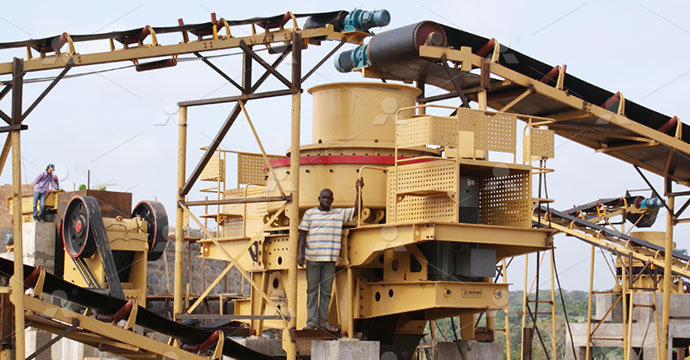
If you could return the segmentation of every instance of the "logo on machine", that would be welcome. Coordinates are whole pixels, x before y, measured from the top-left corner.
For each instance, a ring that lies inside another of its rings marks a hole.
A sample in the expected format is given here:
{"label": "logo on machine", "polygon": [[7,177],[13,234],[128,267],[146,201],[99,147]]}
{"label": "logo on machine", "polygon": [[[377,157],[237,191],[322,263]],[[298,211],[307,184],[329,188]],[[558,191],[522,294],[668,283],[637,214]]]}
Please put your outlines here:
{"label": "logo on machine", "polygon": [[480,289],[466,288],[462,290],[462,297],[471,298],[478,298],[482,296],[482,290]]}

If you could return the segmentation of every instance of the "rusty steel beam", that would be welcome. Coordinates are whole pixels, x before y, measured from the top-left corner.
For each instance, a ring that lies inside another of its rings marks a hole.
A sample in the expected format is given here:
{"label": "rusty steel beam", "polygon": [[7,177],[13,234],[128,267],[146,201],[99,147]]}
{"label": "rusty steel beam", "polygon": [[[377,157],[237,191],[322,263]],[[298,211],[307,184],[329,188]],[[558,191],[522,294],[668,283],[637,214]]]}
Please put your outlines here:
{"label": "rusty steel beam", "polygon": [[207,65],[222,77],[225,79],[242,92],[244,93],[248,92],[246,88],[244,88],[228,75],[220,69],[214,64],[209,60],[198,52],[194,52],[193,54],[199,58]]}
{"label": "rusty steel beam", "polygon": [[65,66],[61,72],[53,80],[46,88],[34,101],[29,107],[21,116],[21,121],[24,121],[27,117],[36,107],[48,94],[67,73],[73,67],[74,63],[73,59],[70,59]]}
{"label": "rusty steel beam", "polygon": [[450,82],[451,82],[456,91],[456,92],[462,103],[462,107],[469,108],[470,106],[468,101],[460,85],[457,81],[452,75],[448,66],[446,57],[443,55],[440,62],[446,73]]}
{"label": "rusty steel beam", "polygon": [[674,217],[676,216],[673,211],[669,207],[662,197],[647,178],[641,171],[639,167],[637,165],[633,165],[635,169],[639,174],[652,191],[655,196],[661,201],[666,209],[670,215]]}
{"label": "rusty steel beam", "polygon": [[445,100],[458,97],[460,95],[456,92],[449,92],[449,93],[437,95],[426,97],[419,98],[418,101],[420,104],[424,104],[433,102],[438,101]]}
{"label": "rusty steel beam", "polygon": [[206,165],[213,155],[238,116],[241,112],[241,108],[237,102],[227,117],[220,130],[216,134],[211,143],[207,149],[180,191],[180,195],[183,196],[187,195],[205,167]]}
{"label": "rusty steel beam", "polygon": [[[248,68],[248,72],[246,71],[242,74],[247,76],[247,87],[251,86],[250,92],[251,93],[255,92],[262,83],[269,77],[271,73],[269,71],[265,71],[259,79],[252,86],[251,83],[251,58],[245,54]],[[291,52],[291,48],[287,48],[275,61],[270,67],[277,68],[287,56]]]}
{"label": "rusty steel beam", "polygon": [[11,117],[1,110],[0,111],[0,118],[6,122],[7,124],[11,124],[12,122],[12,121]]}
{"label": "rusty steel beam", "polygon": [[242,40],[239,45],[240,48],[254,60],[257,62],[268,71],[289,88],[293,87],[292,86],[291,82],[287,79],[275,68],[269,64],[258,55],[248,46]]}
{"label": "rusty steel beam", "polygon": [[79,319],[73,319],[72,324],[68,327],[62,332],[48,342],[43,345],[33,353],[26,358],[26,360],[31,360],[37,357],[42,353],[49,348],[54,344],[74,331],[77,330],[80,323]]}
{"label": "rusty steel beam", "polygon": [[3,89],[1,90],[0,91],[0,100],[2,100],[7,94],[11,89],[12,87],[11,83],[7,83]]}
{"label": "rusty steel beam", "polygon": [[240,100],[244,101],[248,100],[265,98],[278,96],[289,95],[293,92],[289,89],[284,90],[279,90],[269,91],[261,93],[249,94],[245,94],[234,96],[223,97],[204,99],[184,101],[178,102],[178,106],[190,107],[197,106],[223,103],[232,102]]}
{"label": "rusty steel beam", "polygon": [[28,126],[23,124],[17,124],[13,125],[5,126],[0,126],[0,133],[4,133],[16,130],[27,130],[28,128]]}
{"label": "rusty steel beam", "polygon": [[185,201],[182,201],[181,204],[188,207],[195,206],[215,205],[238,204],[269,202],[287,201],[291,201],[291,194],[286,196],[259,197],[249,198],[236,198],[216,200]]}
{"label": "rusty steel beam", "polygon": [[304,77],[301,78],[301,83],[303,83],[321,66],[336,52],[346,43],[346,39],[344,37],[339,44],[335,47],[325,56],[313,67],[307,73]]}
{"label": "rusty steel beam", "polygon": [[[215,152],[237,117],[242,110],[237,103],[216,135],[198,163],[180,191],[181,195],[184,196],[190,192],[192,187],[200,175],[202,171]],[[243,85],[246,86],[251,83],[251,58],[246,56],[243,59]],[[268,69],[252,87],[247,95],[254,93],[265,81],[268,77],[269,72]],[[289,52],[284,52],[273,64],[279,64]]]}

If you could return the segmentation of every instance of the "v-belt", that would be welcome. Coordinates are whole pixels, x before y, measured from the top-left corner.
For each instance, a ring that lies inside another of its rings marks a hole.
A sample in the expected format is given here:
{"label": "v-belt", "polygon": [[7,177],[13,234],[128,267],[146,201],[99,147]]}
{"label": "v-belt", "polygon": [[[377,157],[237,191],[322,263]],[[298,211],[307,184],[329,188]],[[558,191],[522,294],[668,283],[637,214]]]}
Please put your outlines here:
{"label": "v-belt", "polygon": [[105,274],[109,287],[111,295],[123,299],[125,298],[122,288],[112,252],[107,237],[105,227],[97,200],[91,197],[85,196],[83,200],[89,213],[89,228],[92,229],[93,239],[96,245],[99,256],[103,264]]}

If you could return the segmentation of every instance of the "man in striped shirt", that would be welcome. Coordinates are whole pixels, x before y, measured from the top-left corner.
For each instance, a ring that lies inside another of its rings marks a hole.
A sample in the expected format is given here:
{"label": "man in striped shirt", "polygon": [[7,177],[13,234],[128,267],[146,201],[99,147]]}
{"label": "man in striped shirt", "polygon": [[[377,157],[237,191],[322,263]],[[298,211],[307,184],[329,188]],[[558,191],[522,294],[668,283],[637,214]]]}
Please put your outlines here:
{"label": "man in striped shirt", "polygon": [[356,189],[356,196],[354,208],[336,209],[330,208],[333,201],[333,192],[329,189],[322,189],[318,198],[319,206],[306,210],[299,228],[298,264],[303,267],[306,261],[307,291],[307,325],[303,330],[313,330],[321,328],[334,333],[339,330],[328,323],[328,313],[335,270],[335,262],[339,259],[341,248],[342,228],[343,222],[351,222],[359,212],[360,191],[364,184],[362,179],[358,179],[355,185]]}

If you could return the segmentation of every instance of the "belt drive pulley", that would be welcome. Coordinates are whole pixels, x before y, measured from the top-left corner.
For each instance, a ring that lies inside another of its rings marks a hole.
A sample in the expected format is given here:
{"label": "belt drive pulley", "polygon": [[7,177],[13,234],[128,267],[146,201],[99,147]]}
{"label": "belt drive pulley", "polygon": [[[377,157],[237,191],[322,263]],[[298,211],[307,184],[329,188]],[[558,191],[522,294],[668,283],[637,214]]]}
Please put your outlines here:
{"label": "belt drive pulley", "polygon": [[148,225],[148,249],[147,261],[157,261],[163,254],[167,244],[168,228],[168,220],[167,213],[164,207],[160,202],[154,201],[140,201],[134,208],[132,212],[132,218],[139,215]]}
{"label": "belt drive pulley", "polygon": [[62,235],[64,246],[68,254],[75,260],[89,257],[97,251],[102,262],[105,275],[112,296],[124,299],[124,294],[106,232],[98,202],[93,196],[74,196],[70,201],[65,211],[62,229]]}

